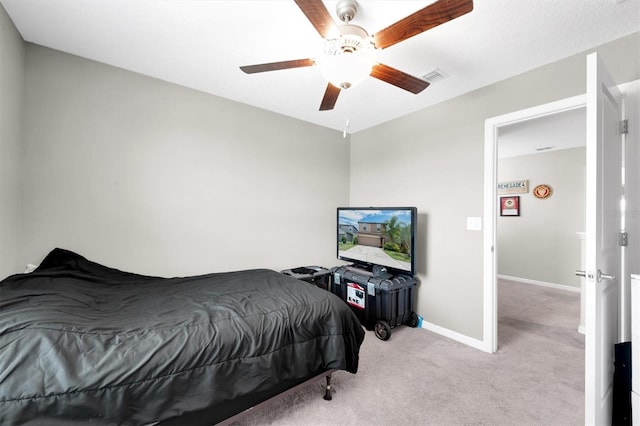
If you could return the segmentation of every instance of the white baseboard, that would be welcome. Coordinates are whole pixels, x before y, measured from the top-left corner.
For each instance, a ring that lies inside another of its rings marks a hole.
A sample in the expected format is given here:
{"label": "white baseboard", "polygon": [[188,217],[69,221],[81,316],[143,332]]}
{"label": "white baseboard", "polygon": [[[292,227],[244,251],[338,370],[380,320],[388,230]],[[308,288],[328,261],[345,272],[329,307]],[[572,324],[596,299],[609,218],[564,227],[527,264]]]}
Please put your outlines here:
{"label": "white baseboard", "polygon": [[[493,353],[493,352],[486,342],[459,333],[423,320],[422,323],[422,328],[451,339],[466,345],[488,353]],[[497,278],[524,283],[559,289],[574,292],[581,292],[580,288],[567,285],[551,283],[523,278],[501,275],[497,275]],[[584,327],[580,326],[578,331],[584,334]]]}
{"label": "white baseboard", "polygon": [[496,278],[503,279],[513,281],[522,282],[520,283],[530,284],[559,289],[569,291],[575,292],[579,293],[581,291],[580,287],[568,286],[570,285],[552,283],[535,280],[524,278],[510,276],[498,274]]}
{"label": "white baseboard", "polygon": [[435,333],[451,339],[480,350],[491,353],[492,351],[487,349],[487,345],[483,341],[475,339],[470,337],[453,331],[437,325],[433,324],[423,320],[422,323],[422,328],[426,329]]}

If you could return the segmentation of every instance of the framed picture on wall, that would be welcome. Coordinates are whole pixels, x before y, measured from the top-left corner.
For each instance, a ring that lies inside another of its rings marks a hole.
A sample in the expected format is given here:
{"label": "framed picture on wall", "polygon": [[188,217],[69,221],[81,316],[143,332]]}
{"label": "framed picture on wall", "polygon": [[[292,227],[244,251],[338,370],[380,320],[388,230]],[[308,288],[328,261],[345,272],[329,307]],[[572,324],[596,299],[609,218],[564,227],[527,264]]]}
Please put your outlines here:
{"label": "framed picture on wall", "polygon": [[520,216],[520,208],[519,204],[520,196],[505,196],[500,198],[500,216]]}

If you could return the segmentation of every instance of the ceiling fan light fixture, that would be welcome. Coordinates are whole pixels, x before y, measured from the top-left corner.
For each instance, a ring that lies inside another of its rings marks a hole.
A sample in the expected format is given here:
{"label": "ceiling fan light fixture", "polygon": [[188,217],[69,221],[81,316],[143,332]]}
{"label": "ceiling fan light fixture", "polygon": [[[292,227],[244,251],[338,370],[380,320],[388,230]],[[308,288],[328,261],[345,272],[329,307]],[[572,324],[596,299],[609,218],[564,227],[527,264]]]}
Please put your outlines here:
{"label": "ceiling fan light fixture", "polygon": [[362,54],[362,52],[347,52],[332,56],[326,56],[321,63],[321,71],[323,75],[331,84],[342,89],[346,89],[354,86],[361,82],[370,75],[373,65],[371,58],[367,55]]}
{"label": "ceiling fan light fixture", "polygon": [[346,89],[354,86],[361,82],[370,75],[372,68],[375,63],[375,48],[370,38],[365,30],[358,26],[347,24],[340,27],[341,37],[326,40],[323,58],[319,61],[322,75],[334,86],[342,89]]}
{"label": "ceiling fan light fixture", "polygon": [[315,59],[310,58],[241,66],[241,70],[248,74],[286,69],[317,66],[328,82],[318,111],[333,110],[341,90],[354,86],[369,76],[414,94],[420,93],[430,85],[430,81],[412,75],[377,61],[377,52],[387,48],[465,14],[473,11],[473,0],[433,0],[431,4],[405,17],[370,36],[364,28],[351,24],[358,11],[358,0],[337,0],[336,12],[339,18],[344,24],[338,26],[321,0],[293,0],[325,42],[325,51]]}

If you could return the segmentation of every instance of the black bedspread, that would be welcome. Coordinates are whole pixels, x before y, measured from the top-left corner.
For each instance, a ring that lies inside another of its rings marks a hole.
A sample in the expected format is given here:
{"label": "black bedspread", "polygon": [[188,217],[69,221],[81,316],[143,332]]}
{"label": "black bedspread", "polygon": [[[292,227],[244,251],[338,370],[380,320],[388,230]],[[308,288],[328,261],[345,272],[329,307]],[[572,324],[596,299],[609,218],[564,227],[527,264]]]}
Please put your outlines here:
{"label": "black bedspread", "polygon": [[71,423],[144,424],[182,419],[185,425],[200,422],[213,424],[302,381],[329,369],[341,369],[356,373],[358,366],[358,351],[365,335],[357,319],[345,303],[331,293],[274,271],[261,269],[178,278],[158,278],[119,271],[97,264],[66,250],[54,249],[33,273],[12,275],[0,283],[0,424],[67,424]]}

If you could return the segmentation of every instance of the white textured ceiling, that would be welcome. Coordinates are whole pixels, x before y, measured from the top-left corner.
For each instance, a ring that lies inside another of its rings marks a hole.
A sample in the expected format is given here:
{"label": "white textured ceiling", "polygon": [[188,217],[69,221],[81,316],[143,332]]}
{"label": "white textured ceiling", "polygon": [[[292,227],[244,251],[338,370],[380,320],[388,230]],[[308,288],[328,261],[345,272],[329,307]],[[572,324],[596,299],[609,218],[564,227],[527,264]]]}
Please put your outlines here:
{"label": "white textured ceiling", "polygon": [[[133,71],[341,131],[353,133],[596,46],[640,30],[640,0],[475,0],[473,12],[381,51],[378,61],[419,77],[437,67],[449,76],[415,95],[373,78],[342,92],[333,111],[317,111],[326,86],[317,66],[248,75],[238,70],[241,65],[315,57],[322,48],[322,39],[295,3],[287,0],[0,0],[23,37],[27,41]],[[397,1],[359,0],[360,10],[353,22],[373,33],[434,1]],[[325,1],[328,10],[334,16],[336,1]]]}
{"label": "white textured ceiling", "polygon": [[498,158],[506,158],[523,155],[535,154],[571,148],[584,147],[586,143],[586,108],[583,107],[557,113],[500,127],[498,133]]}

